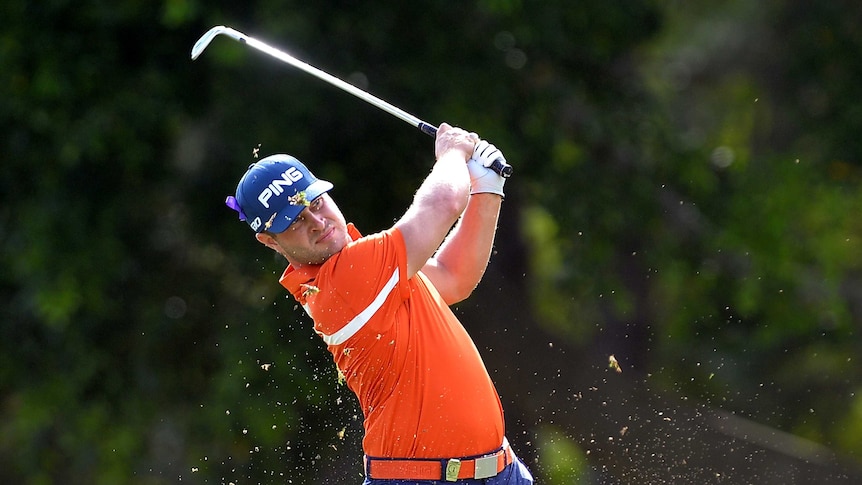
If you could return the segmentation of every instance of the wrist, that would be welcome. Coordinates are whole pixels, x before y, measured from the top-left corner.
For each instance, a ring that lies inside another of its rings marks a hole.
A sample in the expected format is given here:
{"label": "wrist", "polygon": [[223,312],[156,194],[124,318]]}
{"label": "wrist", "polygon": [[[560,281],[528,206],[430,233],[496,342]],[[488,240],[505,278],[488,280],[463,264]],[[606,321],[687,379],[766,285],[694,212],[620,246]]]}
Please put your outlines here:
{"label": "wrist", "polygon": [[505,195],[503,193],[489,192],[470,192],[470,198],[492,198],[496,199],[501,200],[505,199]]}
{"label": "wrist", "polygon": [[458,147],[452,147],[439,154],[437,158],[438,161],[444,158],[448,158],[457,160],[461,163],[464,163],[471,158],[472,152],[462,148]]}

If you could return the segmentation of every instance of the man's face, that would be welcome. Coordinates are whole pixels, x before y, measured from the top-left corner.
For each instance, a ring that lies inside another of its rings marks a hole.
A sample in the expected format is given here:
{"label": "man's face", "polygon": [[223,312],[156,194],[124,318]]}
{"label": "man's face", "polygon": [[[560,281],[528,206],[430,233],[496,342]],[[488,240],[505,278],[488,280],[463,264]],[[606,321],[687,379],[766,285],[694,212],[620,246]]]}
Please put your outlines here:
{"label": "man's face", "polygon": [[298,266],[312,264],[320,264],[343,249],[350,240],[345,219],[336,204],[328,194],[324,194],[313,200],[300,214],[287,230],[277,234],[262,233],[257,235],[259,241],[283,255],[293,265]]}

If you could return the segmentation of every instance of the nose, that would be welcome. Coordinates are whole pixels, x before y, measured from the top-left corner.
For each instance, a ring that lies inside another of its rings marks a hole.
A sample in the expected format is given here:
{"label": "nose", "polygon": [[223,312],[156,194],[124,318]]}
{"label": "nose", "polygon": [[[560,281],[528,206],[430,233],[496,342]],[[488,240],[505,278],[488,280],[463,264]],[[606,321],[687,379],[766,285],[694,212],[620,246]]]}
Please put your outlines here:
{"label": "nose", "polygon": [[313,230],[321,230],[325,227],[326,221],[321,215],[307,209],[305,217],[309,224],[309,227]]}

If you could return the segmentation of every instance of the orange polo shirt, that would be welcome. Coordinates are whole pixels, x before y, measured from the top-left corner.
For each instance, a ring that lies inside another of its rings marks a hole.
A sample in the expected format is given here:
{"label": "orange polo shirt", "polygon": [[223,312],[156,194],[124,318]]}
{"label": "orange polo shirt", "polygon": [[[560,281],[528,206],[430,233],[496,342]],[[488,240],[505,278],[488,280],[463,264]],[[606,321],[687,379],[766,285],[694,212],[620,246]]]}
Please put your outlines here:
{"label": "orange polo shirt", "polygon": [[352,242],[322,265],[286,269],[280,281],[303,306],[314,322],[314,330],[322,337],[351,390],[356,394],[364,414],[364,451],[369,457],[438,458],[478,455],[500,448],[504,435],[503,412],[499,397],[476,347],[464,328],[422,272],[407,280],[406,249],[401,232],[394,228],[364,238],[349,224]]}

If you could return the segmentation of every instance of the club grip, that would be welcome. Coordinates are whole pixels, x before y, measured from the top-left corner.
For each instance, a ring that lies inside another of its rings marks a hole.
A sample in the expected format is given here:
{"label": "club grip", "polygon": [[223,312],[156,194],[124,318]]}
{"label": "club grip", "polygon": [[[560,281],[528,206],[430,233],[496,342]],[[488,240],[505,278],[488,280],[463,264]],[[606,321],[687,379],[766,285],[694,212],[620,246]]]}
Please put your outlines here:
{"label": "club grip", "polygon": [[[509,178],[513,172],[513,167],[505,162],[503,158],[498,158],[492,162],[489,168],[504,178]],[[422,132],[432,137],[436,137],[437,129],[433,126],[424,122],[419,122],[418,127]]]}

